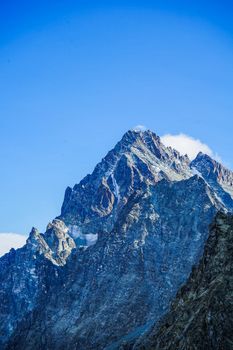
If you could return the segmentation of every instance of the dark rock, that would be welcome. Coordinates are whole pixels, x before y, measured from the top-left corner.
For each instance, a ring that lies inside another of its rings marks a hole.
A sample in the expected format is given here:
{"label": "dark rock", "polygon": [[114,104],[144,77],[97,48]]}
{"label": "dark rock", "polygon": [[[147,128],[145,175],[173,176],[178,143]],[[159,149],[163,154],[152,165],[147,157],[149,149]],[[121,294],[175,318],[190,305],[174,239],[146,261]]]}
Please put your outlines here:
{"label": "dark rock", "polygon": [[172,305],[171,310],[150,332],[140,339],[134,345],[129,343],[122,346],[122,349],[139,349],[178,350],[182,349],[187,350],[229,350],[233,349],[233,244],[233,217],[219,213],[211,227],[210,234],[205,246],[204,253],[198,265],[194,267],[190,276],[187,282],[179,291]]}

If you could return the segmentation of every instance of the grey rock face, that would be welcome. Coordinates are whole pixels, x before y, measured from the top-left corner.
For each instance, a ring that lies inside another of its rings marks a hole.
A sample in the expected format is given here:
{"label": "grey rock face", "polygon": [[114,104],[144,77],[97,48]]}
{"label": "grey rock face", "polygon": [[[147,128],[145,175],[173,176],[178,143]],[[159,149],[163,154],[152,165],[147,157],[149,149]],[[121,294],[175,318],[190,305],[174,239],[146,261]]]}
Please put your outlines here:
{"label": "grey rock face", "polygon": [[94,233],[98,233],[99,227],[93,223],[99,223],[102,229],[111,230],[117,219],[118,210],[127,203],[128,198],[136,191],[142,189],[146,189],[148,185],[155,184],[162,179],[166,178],[172,181],[185,179],[193,175],[189,166],[189,159],[180,155],[177,151],[167,148],[161,143],[160,138],[150,131],[144,132],[140,132],[128,131],[114,149],[110,151],[107,155],[96,167],[91,175],[87,175],[81,182],[72,189],[69,187],[67,188],[60,218],[68,225],[77,225],[82,232],[87,233],[94,229]]}
{"label": "grey rock face", "polygon": [[71,252],[76,246],[76,245],[73,239],[68,233],[68,229],[63,221],[56,219],[52,221],[54,222],[48,224],[47,229],[45,234],[41,234],[37,229],[33,228],[31,232],[27,241],[27,246],[33,251],[42,255],[56,265],[64,265],[67,259]]}
{"label": "grey rock face", "polygon": [[[193,266],[201,256],[204,244],[208,236],[208,226],[218,210],[229,212],[232,208],[232,198],[223,187],[222,182],[210,181],[211,176],[204,175],[205,162],[200,161],[190,162],[187,156],[182,156],[176,151],[163,145],[159,137],[149,131],[142,132],[128,131],[116,146],[96,167],[93,172],[72,188],[67,188],[60,216],[49,224],[45,233],[41,234],[33,230],[25,247],[15,252],[15,261],[8,254],[0,260],[0,275],[2,279],[4,308],[0,308],[0,320],[9,315],[1,330],[4,347],[10,349],[117,349],[124,339],[133,339],[146,330],[168,310],[169,304],[180,286],[185,282]],[[31,265],[36,267],[36,279],[24,284],[19,296],[11,293],[9,285],[31,279],[28,269]],[[17,301],[20,297],[28,306],[24,307]],[[11,310],[14,302],[19,306],[16,311]],[[15,262],[20,268],[19,273],[15,271]],[[4,299],[9,292],[10,298]],[[225,194],[228,199],[223,201]]]}
{"label": "grey rock face", "polygon": [[233,173],[222,165],[207,155],[200,152],[197,156],[191,163],[191,168],[196,170],[200,176],[202,176],[209,185],[214,189],[216,193],[224,204],[229,208],[233,209]]}
{"label": "grey rock face", "polygon": [[[39,294],[47,288],[44,278],[47,273],[46,271],[52,269],[52,274],[57,273],[53,266],[63,266],[71,252],[76,246],[73,238],[69,236],[68,229],[62,221],[56,220],[48,225],[46,233],[42,234],[33,227],[25,246],[17,250],[12,249],[11,251],[0,259],[0,317],[1,321],[0,330],[0,349],[5,341],[11,334],[24,315],[33,309],[38,300]],[[50,274],[48,271],[48,279]]]}
{"label": "grey rock face", "polygon": [[210,235],[206,243],[203,256],[197,267],[194,268],[187,282],[179,291],[172,305],[171,310],[149,333],[140,339],[135,344],[122,346],[122,349],[141,349],[176,350],[180,349],[189,350],[207,350],[211,349],[218,350],[222,349],[229,350],[233,349],[233,253],[233,217],[221,214],[218,214],[211,228]]}

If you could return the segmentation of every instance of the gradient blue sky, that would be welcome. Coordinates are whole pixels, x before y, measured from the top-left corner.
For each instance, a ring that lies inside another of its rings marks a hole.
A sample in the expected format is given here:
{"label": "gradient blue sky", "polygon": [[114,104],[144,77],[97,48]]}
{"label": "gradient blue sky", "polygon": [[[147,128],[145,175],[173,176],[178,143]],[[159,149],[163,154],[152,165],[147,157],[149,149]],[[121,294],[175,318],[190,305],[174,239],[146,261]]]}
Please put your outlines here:
{"label": "gradient blue sky", "polygon": [[224,161],[232,167],[233,163],[232,149],[233,111],[233,5],[231,1],[146,1],[100,1],[71,1],[67,0],[45,1],[15,1],[7,0],[0,3],[0,156],[1,163],[0,180],[0,232],[28,233],[33,225],[44,231],[47,222],[59,214],[66,186],[72,186],[91,170],[94,166],[119,139],[126,130],[138,124],[143,124],[160,135],[184,133],[200,139],[221,156]]}

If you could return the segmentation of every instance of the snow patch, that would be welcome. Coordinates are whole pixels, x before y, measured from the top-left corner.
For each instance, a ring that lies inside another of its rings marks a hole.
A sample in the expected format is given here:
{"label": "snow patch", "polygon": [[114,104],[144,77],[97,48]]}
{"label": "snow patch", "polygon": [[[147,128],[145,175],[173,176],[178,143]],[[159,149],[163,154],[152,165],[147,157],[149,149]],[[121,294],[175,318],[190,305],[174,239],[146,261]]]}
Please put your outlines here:
{"label": "snow patch", "polygon": [[29,272],[32,278],[37,278],[36,271],[34,267],[32,268],[31,269],[30,267]]}
{"label": "snow patch", "polygon": [[98,234],[94,234],[90,233],[91,234],[86,234],[85,237],[86,238],[87,246],[90,246],[95,244],[98,238]]}
{"label": "snow patch", "polygon": [[79,227],[75,225],[70,225],[69,228],[69,232],[70,234],[74,239],[78,247],[88,247],[95,244],[98,238],[98,234],[89,233],[87,234],[82,233]]}
{"label": "snow patch", "polygon": [[191,170],[193,174],[193,175],[197,175],[198,176],[204,180],[205,180],[200,172],[195,168],[191,168]]}
{"label": "snow patch", "polygon": [[224,190],[226,192],[230,195],[233,200],[233,187],[231,185],[225,184],[220,182],[220,184]]}
{"label": "snow patch", "polygon": [[114,194],[115,196],[118,200],[119,202],[120,198],[120,189],[119,185],[118,185],[113,173],[112,172],[111,176],[113,184],[114,190]]}

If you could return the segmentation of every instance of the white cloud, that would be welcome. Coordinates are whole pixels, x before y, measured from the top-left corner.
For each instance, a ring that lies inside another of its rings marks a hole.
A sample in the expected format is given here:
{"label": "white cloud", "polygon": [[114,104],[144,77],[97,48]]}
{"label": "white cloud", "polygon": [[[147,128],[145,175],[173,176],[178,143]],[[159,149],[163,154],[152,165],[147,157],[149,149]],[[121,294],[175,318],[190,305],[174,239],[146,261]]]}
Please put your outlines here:
{"label": "white cloud", "polygon": [[147,130],[146,126],[142,125],[138,125],[136,126],[131,130],[138,132],[142,131],[146,131]]}
{"label": "white cloud", "polygon": [[220,157],[215,153],[212,150],[209,146],[199,140],[185,134],[181,133],[176,135],[167,134],[161,137],[162,144],[163,142],[166,147],[170,146],[178,151],[183,155],[187,154],[192,161],[200,151],[219,161],[221,161]]}
{"label": "white cloud", "polygon": [[23,235],[14,233],[0,233],[0,256],[1,256],[8,252],[11,248],[15,248],[16,249],[24,245],[26,241],[27,237]]}

